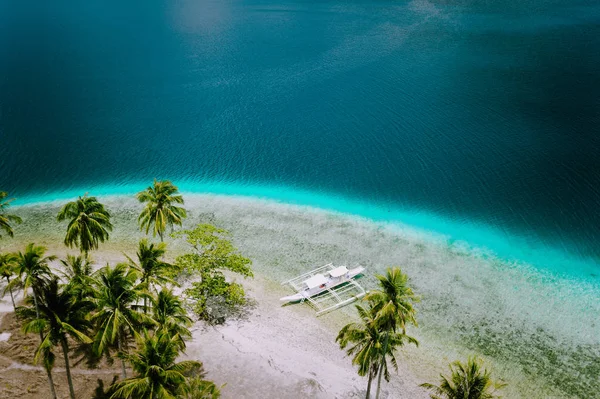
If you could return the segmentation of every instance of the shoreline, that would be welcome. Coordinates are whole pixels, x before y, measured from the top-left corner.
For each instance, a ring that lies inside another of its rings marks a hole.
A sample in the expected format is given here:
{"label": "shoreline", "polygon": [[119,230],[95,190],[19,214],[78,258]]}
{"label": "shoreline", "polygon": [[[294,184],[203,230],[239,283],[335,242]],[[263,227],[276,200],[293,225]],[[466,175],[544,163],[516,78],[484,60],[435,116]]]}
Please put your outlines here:
{"label": "shoreline", "polygon": [[[499,261],[507,263],[517,263],[525,267],[566,277],[592,279],[600,286],[600,260],[589,256],[578,256],[558,246],[532,240],[515,232],[509,233],[479,221],[457,221],[442,215],[416,208],[402,208],[387,202],[374,202],[351,198],[334,193],[316,192],[300,188],[275,185],[243,184],[228,182],[192,183],[184,180],[178,185],[185,198],[202,196],[227,198],[260,203],[267,205],[271,203],[301,208],[311,212],[327,212],[375,223],[382,223],[404,231],[410,230],[415,234],[426,236],[431,240],[454,244],[463,250],[487,258],[495,258]],[[68,201],[90,190],[81,188],[72,188],[67,190],[22,197],[16,204],[12,203],[14,208],[34,206],[54,205]],[[93,185],[92,195],[105,200],[131,197],[148,185],[143,183],[129,183],[120,185]]]}
{"label": "shoreline", "polygon": [[[594,323],[600,313],[600,289],[585,282],[541,274],[516,265],[476,256],[463,248],[440,241],[434,242],[414,231],[337,213],[254,199],[208,195],[186,195],[186,206],[190,212],[185,228],[200,222],[212,223],[231,231],[233,240],[243,254],[254,260],[253,269],[257,277],[256,282],[240,281],[246,286],[252,286],[248,293],[261,292],[264,299],[259,301],[260,317],[253,316],[245,325],[224,327],[221,336],[233,337],[243,344],[266,334],[258,325],[265,313],[278,314],[281,320],[297,320],[300,331],[306,324],[332,335],[328,351],[350,370],[347,378],[355,377],[358,388],[365,384],[335,342],[336,331],[353,317],[353,307],[349,306],[316,319],[312,310],[306,313],[305,305],[280,308],[275,284],[322,263],[359,264],[367,267],[367,274],[361,282],[369,288],[375,285],[374,273],[382,273],[386,266],[400,265],[411,278],[416,291],[424,298],[418,306],[420,327],[409,332],[421,342],[420,348],[408,350],[398,358],[404,369],[390,386],[415,389],[418,383],[436,381],[440,372],[445,372],[448,363],[475,353],[482,355],[493,368],[495,376],[510,382],[504,397],[577,397],[585,385],[594,386],[593,370],[584,370],[585,362],[600,360],[600,323]],[[24,216],[24,224],[16,228],[14,240],[6,239],[0,242],[3,251],[19,249],[27,241],[48,245],[50,253],[63,254],[67,251],[62,244],[64,226],[54,221],[59,202],[10,208],[14,213]],[[135,229],[139,204],[132,198],[119,196],[101,198],[114,214],[115,228],[108,245],[103,245],[94,255],[98,260],[114,262],[123,258],[122,252],[132,253],[141,233]],[[210,357],[219,358],[217,349],[214,355],[198,352],[211,378],[211,369],[219,364]],[[182,249],[182,242],[168,239],[169,258]],[[299,353],[312,353],[298,343]],[[551,370],[546,365],[549,358],[555,359]],[[224,378],[216,383],[227,382],[225,371],[219,371]],[[556,323],[556,314],[560,314],[562,323]],[[324,383],[313,377],[323,388]],[[230,351],[235,349],[225,342]],[[305,373],[302,378],[312,378]]]}

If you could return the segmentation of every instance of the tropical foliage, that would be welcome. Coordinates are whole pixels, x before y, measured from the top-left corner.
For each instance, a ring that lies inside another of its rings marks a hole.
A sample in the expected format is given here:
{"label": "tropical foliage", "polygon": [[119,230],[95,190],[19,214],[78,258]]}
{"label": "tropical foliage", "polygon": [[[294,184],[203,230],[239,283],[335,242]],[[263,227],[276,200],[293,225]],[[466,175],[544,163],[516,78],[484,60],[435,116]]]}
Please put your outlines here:
{"label": "tropical foliage", "polygon": [[192,282],[192,287],[184,292],[192,302],[193,308],[200,318],[215,323],[223,322],[225,317],[242,305],[246,303],[245,292],[240,284],[233,282],[228,282],[223,271],[227,271],[242,275],[244,277],[254,277],[250,266],[251,260],[241,255],[231,242],[227,231],[208,224],[201,224],[192,230],[185,230],[174,234],[175,237],[184,237],[192,249],[190,253],[177,257],[176,263],[183,273],[194,276],[200,276],[200,281]]}
{"label": "tropical foliage", "polygon": [[187,361],[175,362],[180,352],[180,340],[178,334],[172,335],[162,329],[153,334],[146,332],[137,340],[137,350],[130,354],[125,354],[124,358],[130,363],[135,374],[134,376],[119,383],[112,398],[129,399],[133,398],[146,399],[167,399],[179,397],[189,390],[186,373],[202,368],[202,364],[195,361]]}
{"label": "tropical foliage", "polygon": [[[3,292],[4,296],[8,290],[13,307],[16,312],[16,306],[14,298],[13,292],[19,282],[18,280],[13,280],[16,275],[17,262],[17,258],[15,254],[9,253],[0,253],[0,278],[5,279],[7,283]],[[13,279],[11,282],[11,277]]]}
{"label": "tropical foliage", "polygon": [[40,291],[49,280],[52,274],[49,267],[49,262],[53,261],[57,257],[53,256],[45,256],[46,248],[42,246],[37,246],[33,243],[29,243],[26,247],[24,252],[17,253],[16,258],[16,266],[15,271],[18,276],[21,285],[26,296],[29,288],[31,288],[35,306],[38,307],[37,302],[37,296]]}
{"label": "tropical foliage", "polygon": [[169,181],[165,180],[159,181],[155,180],[152,186],[150,186],[136,195],[137,199],[142,203],[147,203],[139,217],[140,228],[148,234],[151,228],[154,237],[158,234],[162,243],[167,228],[173,229],[174,225],[182,226],[182,220],[187,216],[186,209],[175,204],[184,204],[183,197],[178,194],[178,188]]}
{"label": "tropical foliage", "polygon": [[[102,358],[112,361],[114,357],[121,359],[121,380],[116,379],[106,388],[102,382],[93,394],[97,398],[166,398],[213,399],[220,397],[219,388],[213,383],[204,379],[205,373],[201,363],[193,361],[176,362],[186,346],[185,341],[191,337],[190,327],[192,323],[183,302],[170,288],[176,284],[173,279],[179,269],[165,260],[167,245],[151,243],[145,239],[140,241],[135,259],[126,256],[127,262],[107,265],[96,271],[88,252],[107,240],[112,227],[109,214],[96,198],[85,195],[65,205],[59,212],[58,220],[69,220],[65,242],[68,247],[77,246],[81,251],[80,256],[69,255],[59,261],[60,269],[50,269],[55,256],[47,256],[45,247],[30,243],[21,252],[0,254],[0,278],[6,280],[5,292],[10,292],[12,301],[24,332],[39,334],[40,340],[35,352],[35,361],[42,364],[47,374],[51,398],[57,398],[52,371],[56,360],[56,352],[62,352],[70,397],[75,398],[76,393],[71,374],[72,365],[84,360],[90,365],[97,365]],[[222,254],[238,260],[238,253],[223,240],[218,242],[215,248]],[[18,307],[12,294],[15,289],[22,289],[25,294],[25,303]],[[7,217],[3,211],[10,201],[5,201],[0,204],[2,221],[20,222],[17,217]],[[183,203],[182,199],[170,191],[170,202]],[[234,269],[250,263],[241,258],[241,262],[229,266]],[[127,380],[127,368],[133,372],[133,376]],[[12,235],[12,231],[0,226],[1,230]],[[78,355],[84,356],[77,361],[72,361]],[[248,268],[243,275],[252,275]],[[185,211],[177,213],[185,217]]]}
{"label": "tropical foliage", "polygon": [[168,289],[163,288],[156,297],[152,297],[153,320],[158,324],[158,329],[163,330],[171,335],[179,337],[182,348],[185,348],[185,339],[191,338],[191,333],[188,328],[191,326],[192,322],[185,309],[181,300]]}
{"label": "tropical foliage", "polygon": [[86,193],[83,197],[79,196],[77,200],[68,203],[58,212],[57,221],[68,220],[67,232],[63,243],[69,247],[78,247],[84,254],[99,247],[99,243],[105,242],[109,237],[109,233],[113,227],[110,221],[110,214],[100,202],[94,197],[88,197]]}
{"label": "tropical foliage", "polygon": [[91,298],[93,295],[93,285],[94,281],[93,274],[93,265],[91,259],[87,254],[77,256],[73,255],[67,255],[66,259],[60,261],[64,269],[60,273],[64,279],[68,282],[69,288],[77,297],[78,299]]}
{"label": "tropical foliage", "polygon": [[432,391],[430,397],[433,399],[489,399],[500,398],[496,393],[507,384],[500,381],[493,381],[491,377],[491,371],[483,367],[482,361],[476,357],[470,357],[465,364],[459,361],[455,361],[449,366],[450,370],[450,376],[441,375],[441,381],[440,385],[435,385],[427,383],[420,385]]}
{"label": "tropical foliage", "polygon": [[[406,324],[412,324],[417,327],[416,312],[414,305],[419,299],[408,285],[408,276],[402,272],[399,267],[387,268],[386,275],[378,275],[376,276],[379,281],[380,289],[371,291],[366,295],[364,299],[371,303],[377,325],[384,336],[382,352],[379,362],[378,378],[376,399],[379,399],[381,387],[381,379],[384,375],[387,382],[389,377],[386,357],[390,356],[391,343],[394,337],[399,331],[404,335],[406,334]],[[412,340],[415,345],[417,340]],[[393,363],[396,361],[392,356]]]}
{"label": "tropical foliage", "polygon": [[359,367],[358,372],[359,376],[368,376],[366,399],[370,398],[372,379],[378,375],[377,391],[376,398],[380,396],[381,380],[382,375],[388,382],[390,378],[388,360],[397,372],[397,362],[394,352],[400,347],[408,343],[419,345],[416,339],[406,335],[406,322],[416,325],[415,310],[412,303],[418,299],[408,285],[408,278],[398,267],[388,269],[385,276],[377,275],[381,289],[370,291],[364,298],[368,303],[368,307],[356,306],[360,319],[359,323],[351,323],[343,327],[336,339],[342,349],[351,346],[347,351],[348,356],[353,356],[352,362]]}
{"label": "tropical foliage", "polygon": [[127,257],[132,267],[140,273],[140,281],[138,288],[145,294],[144,301],[144,312],[147,312],[147,296],[151,294],[150,291],[158,286],[163,286],[168,283],[174,284],[175,283],[169,276],[175,267],[162,259],[166,251],[166,244],[162,243],[158,244],[150,243],[145,238],[139,242],[139,247],[137,253],[137,262],[131,258]]}
{"label": "tropical foliage", "polygon": [[99,356],[111,350],[116,350],[122,361],[122,377],[126,379],[126,369],[125,360],[122,356],[128,346],[129,340],[137,337],[140,328],[147,324],[152,324],[151,320],[138,311],[137,304],[142,295],[136,287],[138,273],[127,264],[121,263],[113,267],[107,266],[99,270],[97,277],[96,290],[96,312],[92,316],[92,320],[95,324],[96,334],[94,338],[94,352]]}
{"label": "tropical foliage", "polygon": [[[68,384],[71,399],[75,399],[75,395],[71,375],[69,357],[69,337],[76,341],[87,343],[92,341],[87,335],[91,325],[87,316],[93,308],[92,301],[76,297],[74,292],[70,291],[67,285],[61,287],[56,276],[47,283],[37,289],[37,305],[19,309],[19,315],[26,321],[23,327],[24,332],[33,332],[38,333],[43,337],[36,351],[36,361],[52,350],[56,346],[60,345],[63,353]],[[30,299],[28,304],[33,305]]]}
{"label": "tropical foliage", "polygon": [[0,190],[0,238],[2,238],[2,231],[10,237],[14,237],[13,224],[18,224],[22,223],[22,219],[15,215],[6,213],[7,208],[9,208],[10,204],[15,199],[7,199],[9,193]]}
{"label": "tropical foliage", "polygon": [[[54,256],[44,257],[46,248],[41,246],[37,246],[33,243],[29,243],[26,247],[24,252],[19,252],[16,256],[16,265],[15,272],[18,276],[18,280],[14,280],[13,283],[18,282],[23,289],[24,294],[27,298],[28,290],[31,288],[36,318],[40,317],[39,311],[38,296],[52,276],[48,263],[56,258]],[[46,345],[37,353],[37,358],[43,360],[43,365],[48,377],[52,398],[56,399],[56,394],[52,375],[51,371],[53,367],[55,359],[54,353]],[[40,342],[44,341],[43,332],[39,330]]]}

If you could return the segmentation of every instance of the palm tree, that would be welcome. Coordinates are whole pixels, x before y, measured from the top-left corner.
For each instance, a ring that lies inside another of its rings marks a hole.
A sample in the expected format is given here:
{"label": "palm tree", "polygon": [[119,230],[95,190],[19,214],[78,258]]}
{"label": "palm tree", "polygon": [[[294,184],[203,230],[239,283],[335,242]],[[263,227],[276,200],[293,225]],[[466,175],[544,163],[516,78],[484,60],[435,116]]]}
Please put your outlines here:
{"label": "palm tree", "polygon": [[111,398],[132,399],[167,399],[181,397],[189,389],[187,373],[195,369],[202,369],[202,364],[195,361],[187,361],[175,362],[180,353],[179,337],[171,335],[160,330],[152,335],[147,332],[137,340],[138,348],[134,353],[125,355],[136,375],[118,384],[116,391]]}
{"label": "palm tree", "polygon": [[179,336],[182,349],[185,348],[184,338],[191,338],[191,333],[188,328],[192,323],[191,317],[189,318],[181,300],[168,289],[163,289],[158,294],[156,298],[152,298],[153,304],[153,318],[157,323],[159,328],[164,330],[173,336]]}
{"label": "palm tree", "polygon": [[84,254],[79,256],[69,255],[68,254],[66,259],[61,260],[63,267],[62,275],[68,283],[69,289],[74,292],[78,299],[90,298],[93,294],[93,271],[92,262],[88,255]]}
{"label": "palm tree", "polygon": [[[25,297],[27,293],[28,288],[32,288],[32,295],[35,307],[36,318],[39,319],[38,293],[43,290],[44,286],[50,278],[51,274],[48,263],[56,258],[53,256],[44,257],[46,248],[42,246],[37,246],[30,242],[26,247],[24,252],[19,252],[16,256],[16,267],[15,271],[18,276]],[[45,370],[49,381],[52,397],[56,399],[56,395],[51,370],[53,366],[55,357],[50,348],[44,348],[38,352],[38,356],[42,356]],[[42,332],[40,332],[40,342],[43,343],[44,339]]]}
{"label": "palm tree", "polygon": [[23,327],[24,332],[39,332],[43,338],[36,352],[36,360],[44,353],[52,350],[52,348],[60,344],[62,348],[65,363],[65,367],[69,389],[71,399],[75,399],[75,395],[71,375],[69,357],[69,344],[68,337],[83,343],[91,343],[91,339],[86,334],[90,327],[88,315],[93,309],[93,303],[88,300],[77,298],[67,286],[60,287],[58,277],[53,277],[38,293],[38,310],[34,311],[31,307],[22,309],[21,314],[27,321]]}
{"label": "palm tree", "polygon": [[204,375],[203,370],[201,375],[192,378],[188,377],[187,386],[182,390],[186,392],[180,392],[180,397],[183,399],[220,399],[220,389],[211,381],[205,380],[203,379]]}
{"label": "palm tree", "polygon": [[[124,352],[130,338],[138,335],[138,331],[144,324],[152,324],[153,321],[136,310],[136,305],[141,295],[135,284],[138,278],[138,273],[126,264],[118,264],[113,268],[107,266],[99,270],[97,274],[96,292],[95,296],[96,310],[92,317],[92,321],[96,323],[97,333],[94,339],[94,351],[97,355],[101,355],[116,347],[121,356]],[[122,377],[126,379],[125,361],[122,357]]]}
{"label": "palm tree", "polygon": [[[348,345],[353,344],[347,351],[348,356],[353,356],[352,363],[359,366],[358,375],[363,376],[368,375],[368,383],[367,387],[366,398],[370,399],[370,394],[372,381],[378,372],[383,372],[387,381],[389,381],[389,375],[386,357],[389,357],[393,366],[397,371],[397,363],[393,352],[399,347],[403,346],[406,342],[418,344],[415,339],[399,332],[385,333],[380,329],[373,308],[366,309],[357,304],[356,306],[361,322],[357,323],[351,323],[343,327],[335,340],[340,344],[341,349],[345,349]],[[388,340],[387,352],[383,354],[384,340]],[[383,367],[379,368],[382,361]]]}
{"label": "palm tree", "polygon": [[79,248],[81,252],[87,254],[90,250],[97,249],[100,242],[105,242],[109,237],[109,232],[113,227],[110,221],[110,214],[98,200],[94,197],[88,197],[86,193],[83,197],[79,196],[77,200],[68,203],[58,212],[57,221],[69,220],[67,231],[64,242],[69,248],[75,246]]}
{"label": "palm tree", "polygon": [[[143,290],[148,296],[152,287],[158,285],[163,286],[167,283],[174,283],[174,281],[166,276],[174,266],[160,259],[164,256],[166,250],[166,246],[163,242],[157,245],[153,243],[149,244],[147,239],[142,239],[139,243],[139,248],[137,252],[137,263],[132,259],[127,257],[133,267],[141,273],[140,283],[139,288]],[[144,296],[144,312],[147,313],[147,296]]]}
{"label": "palm tree", "polygon": [[488,399],[501,398],[495,394],[500,389],[507,385],[501,381],[492,381],[490,370],[483,368],[482,361],[475,357],[470,357],[465,365],[457,360],[449,366],[451,372],[449,377],[440,374],[441,384],[438,386],[426,383],[420,385],[434,392],[429,396],[433,399]]}
{"label": "palm tree", "polygon": [[32,288],[32,293],[37,313],[38,309],[37,299],[38,293],[50,279],[51,273],[48,263],[56,259],[55,255],[44,257],[46,248],[42,246],[37,246],[33,243],[29,243],[26,247],[24,252],[19,252],[16,256],[16,267],[15,271],[19,278],[25,295],[27,295],[28,288]]}
{"label": "palm tree", "polygon": [[371,309],[366,309],[359,305],[356,305],[361,322],[359,323],[351,323],[343,327],[340,331],[336,339],[339,344],[341,349],[345,349],[350,343],[355,344],[347,350],[348,357],[354,355],[352,363],[359,366],[358,372],[359,376],[363,376],[368,375],[368,383],[367,387],[366,398],[370,399],[371,384],[378,371],[378,367],[382,342],[382,337],[374,318]]}
{"label": "palm tree", "polygon": [[17,258],[15,254],[9,253],[0,254],[0,277],[5,278],[7,282],[7,285],[4,290],[3,295],[5,295],[6,291],[9,291],[13,307],[16,313],[16,306],[13,294],[13,290],[15,283],[18,283],[18,280],[11,281],[11,277],[16,276],[16,264]]}
{"label": "palm tree", "polygon": [[[13,237],[14,234],[11,222],[18,224],[22,223],[22,219],[15,215],[5,213],[6,209],[10,206],[10,203],[15,199],[7,199],[8,193],[0,190],[0,231],[4,231],[9,237]],[[2,236],[0,233],[0,239]]]}
{"label": "palm tree", "polygon": [[186,210],[182,207],[175,206],[174,204],[184,204],[183,197],[178,194],[178,188],[169,181],[165,180],[160,181],[154,180],[153,185],[138,193],[135,197],[142,203],[147,203],[140,215],[138,219],[141,230],[145,229],[147,235],[152,227],[154,237],[158,234],[162,243],[164,234],[168,226],[172,230],[174,225],[182,226],[182,219],[187,216]]}
{"label": "palm tree", "polygon": [[385,336],[383,349],[382,353],[384,357],[379,364],[379,372],[376,399],[380,398],[381,378],[383,374],[383,369],[386,364],[385,359],[392,334],[400,329],[405,336],[407,323],[418,325],[415,318],[416,312],[413,305],[419,299],[408,285],[408,276],[402,272],[399,267],[387,268],[386,276],[380,275],[377,276],[382,290],[373,290],[366,295],[364,299],[371,303],[377,320],[377,324]]}

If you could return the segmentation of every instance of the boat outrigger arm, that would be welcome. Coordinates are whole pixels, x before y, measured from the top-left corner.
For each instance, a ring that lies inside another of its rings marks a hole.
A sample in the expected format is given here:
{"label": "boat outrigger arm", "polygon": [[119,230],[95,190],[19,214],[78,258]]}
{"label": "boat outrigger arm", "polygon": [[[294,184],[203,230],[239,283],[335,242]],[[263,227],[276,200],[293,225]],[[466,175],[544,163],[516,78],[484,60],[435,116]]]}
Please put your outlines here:
{"label": "boat outrigger arm", "polygon": [[366,291],[353,279],[364,272],[365,268],[360,266],[349,270],[346,266],[334,267],[331,263],[285,282],[281,285],[289,285],[298,293],[280,298],[281,302],[300,302],[309,301],[312,305],[316,307],[318,315],[342,306],[355,300],[365,295]]}

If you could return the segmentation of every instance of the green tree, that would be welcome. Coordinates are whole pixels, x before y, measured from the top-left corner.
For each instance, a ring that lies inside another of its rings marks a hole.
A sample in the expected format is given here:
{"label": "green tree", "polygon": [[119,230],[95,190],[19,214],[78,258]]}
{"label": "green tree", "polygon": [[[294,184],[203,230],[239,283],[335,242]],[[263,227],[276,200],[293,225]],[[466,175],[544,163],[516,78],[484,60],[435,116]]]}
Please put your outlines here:
{"label": "green tree", "polygon": [[153,185],[138,193],[136,196],[140,203],[146,203],[145,207],[138,218],[140,224],[140,228],[148,234],[151,227],[154,237],[158,234],[162,243],[165,231],[169,226],[172,231],[174,225],[182,226],[182,219],[187,216],[186,210],[182,207],[177,206],[174,204],[184,204],[183,197],[178,194],[178,188],[169,181],[165,180],[160,181],[154,180]]}
{"label": "green tree", "polygon": [[246,277],[254,277],[250,266],[251,260],[241,255],[231,241],[230,234],[227,230],[221,229],[209,224],[200,224],[192,230],[186,230],[174,233],[173,237],[184,237],[188,243],[193,249],[192,253],[181,256],[177,258],[178,265],[185,271],[192,274],[196,273],[209,272],[223,270],[228,270]]}
{"label": "green tree", "polygon": [[41,334],[43,338],[36,351],[36,362],[43,354],[52,350],[55,346],[60,345],[63,353],[68,384],[71,399],[75,399],[75,395],[72,381],[69,358],[69,338],[85,343],[92,340],[86,335],[91,326],[87,316],[94,309],[91,301],[77,298],[66,286],[60,286],[58,278],[54,277],[38,291],[38,310],[31,307],[21,309],[20,314],[26,321],[23,327],[24,332],[28,333],[33,332]]}
{"label": "green tree", "polygon": [[[251,260],[241,255],[231,242],[227,231],[208,224],[201,224],[192,230],[187,230],[175,233],[175,237],[184,236],[192,248],[193,252],[177,257],[176,262],[180,269],[186,273],[201,276],[200,281],[192,283],[192,287],[185,291],[186,295],[192,300],[195,312],[203,319],[213,322],[222,320],[224,316],[218,312],[225,313],[245,303],[245,294],[243,288],[240,284],[227,282],[222,271],[227,270],[241,275],[245,277],[252,277],[253,273],[250,268]],[[211,300],[216,304],[212,307],[206,306]],[[217,311],[211,310],[211,308],[220,309]]]}
{"label": "green tree", "polygon": [[[93,350],[99,356],[116,347],[120,356],[124,355],[130,338],[135,337],[142,326],[153,323],[150,319],[138,311],[136,305],[142,295],[136,288],[136,282],[139,274],[127,264],[118,264],[113,269],[108,265],[98,271],[97,276],[95,300],[96,311],[92,316],[92,320],[95,324],[97,333],[94,338]],[[126,378],[125,359],[122,357],[122,377]]]}
{"label": "green tree", "polygon": [[194,377],[188,377],[187,386],[184,390],[186,392],[181,392],[179,397],[183,399],[220,399],[220,389],[212,381],[204,380],[204,372],[202,375]]}
{"label": "green tree", "polygon": [[370,309],[366,309],[359,305],[356,306],[361,322],[348,324],[341,329],[336,339],[339,344],[341,349],[345,349],[348,345],[353,344],[347,351],[347,356],[354,356],[351,362],[359,367],[358,372],[359,376],[368,376],[368,382],[366,394],[366,398],[370,399],[371,386],[373,378],[377,375],[381,349],[382,345],[382,338],[374,318]]}
{"label": "green tree", "polygon": [[186,348],[184,338],[191,338],[191,333],[188,328],[192,325],[192,320],[189,318],[181,300],[168,289],[162,289],[155,298],[152,299],[153,303],[153,318],[157,323],[159,329],[162,329],[173,336],[178,335],[180,338],[182,348]]}
{"label": "green tree", "polygon": [[16,276],[17,258],[15,254],[11,253],[2,253],[0,256],[0,277],[6,279],[7,283],[3,293],[4,296],[7,290],[10,294],[13,307],[16,313],[16,306],[13,293],[13,289],[15,288],[15,284],[20,282],[16,279],[11,282],[11,278]]}
{"label": "green tree", "polygon": [[105,242],[109,237],[109,231],[112,231],[112,225],[110,221],[110,213],[105,209],[104,205],[99,202],[96,197],[88,197],[86,193],[83,197],[79,196],[77,200],[68,203],[58,212],[57,221],[69,220],[67,231],[64,242],[67,247],[78,247],[82,253],[86,254],[90,251],[98,248],[100,242]]}
{"label": "green tree", "polygon": [[[24,295],[27,298],[28,289],[31,288],[36,312],[36,318],[39,318],[38,294],[44,287],[50,279],[51,274],[48,263],[56,258],[53,256],[44,257],[46,248],[42,246],[36,246],[32,242],[25,247],[25,252],[19,252],[16,257],[16,272],[18,276],[20,284],[23,289]],[[53,366],[55,357],[51,350],[47,348],[40,351],[49,382],[52,397],[56,399],[56,395],[51,371]],[[40,331],[40,342],[44,341],[43,335]]]}
{"label": "green tree", "polygon": [[49,262],[55,260],[56,256],[50,256],[44,257],[46,248],[42,246],[37,246],[33,243],[29,243],[26,247],[24,252],[19,252],[16,256],[16,267],[15,271],[19,277],[25,296],[27,295],[27,290],[31,287],[36,310],[38,309],[37,300],[38,293],[50,279],[52,274],[49,268]]}
{"label": "green tree", "polygon": [[172,274],[171,270],[175,267],[161,259],[166,251],[166,244],[162,243],[156,245],[153,243],[149,243],[147,239],[142,239],[139,243],[139,247],[137,253],[137,263],[129,257],[127,257],[131,264],[131,266],[141,273],[139,288],[143,290],[146,294],[144,298],[144,312],[147,313],[147,295],[150,295],[151,290],[157,286],[164,286],[168,283],[175,284],[175,282],[167,275]]}
{"label": "green tree", "polygon": [[417,326],[414,304],[419,299],[408,285],[408,276],[402,272],[399,267],[387,268],[386,276],[380,275],[377,276],[381,289],[371,291],[365,296],[365,300],[370,302],[377,321],[378,327],[384,335],[384,341],[382,353],[383,357],[379,363],[378,382],[376,397],[378,399],[380,394],[381,384],[381,379],[384,373],[383,369],[386,365],[385,357],[389,352],[388,350],[391,336],[399,330],[405,335],[406,333],[406,324],[412,324]]}
{"label": "green tree", "polygon": [[116,390],[111,399],[168,399],[182,397],[189,388],[187,374],[195,369],[202,369],[202,364],[195,361],[187,361],[175,362],[180,353],[179,337],[171,335],[160,330],[153,334],[147,332],[137,340],[137,350],[124,356],[131,365],[136,376],[125,380],[118,384]]}
{"label": "green tree", "polygon": [[441,381],[440,386],[426,383],[420,385],[434,392],[429,396],[433,399],[489,399],[500,398],[496,392],[507,385],[501,381],[493,381],[491,377],[491,371],[483,367],[482,361],[475,357],[470,357],[466,364],[456,361],[449,366],[450,370],[450,376],[440,375]]}
{"label": "green tree", "polygon": [[67,282],[70,290],[75,294],[78,299],[91,298],[94,293],[93,286],[94,280],[92,276],[93,274],[93,268],[91,258],[86,254],[76,256],[72,255],[67,255],[66,259],[61,260],[63,268],[62,275]]}
{"label": "green tree", "polygon": [[[411,343],[418,344],[415,339],[400,332],[388,334],[382,332],[375,317],[375,313],[371,307],[366,309],[359,305],[356,306],[361,321],[357,323],[351,323],[343,327],[335,340],[340,344],[340,349],[344,349],[353,343],[347,351],[348,356],[353,356],[352,363],[359,367],[358,372],[360,376],[368,376],[368,382],[366,394],[366,399],[370,398],[371,387],[372,381],[380,370],[380,365],[383,361],[383,366],[382,371],[389,382],[389,376],[388,367],[386,358],[389,358],[394,368],[397,369],[397,363],[394,355],[394,351],[406,343]],[[387,352],[383,354],[384,339],[388,340]]]}
{"label": "green tree", "polygon": [[[7,208],[9,208],[11,203],[15,199],[7,199],[8,193],[0,190],[0,231],[4,231],[9,237],[13,237],[14,233],[11,223],[19,224],[22,223],[22,219],[15,215],[6,213]],[[2,236],[0,233],[0,239]]]}

